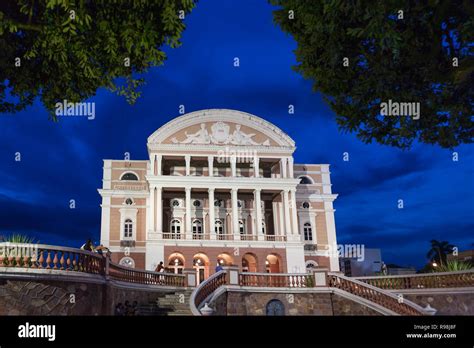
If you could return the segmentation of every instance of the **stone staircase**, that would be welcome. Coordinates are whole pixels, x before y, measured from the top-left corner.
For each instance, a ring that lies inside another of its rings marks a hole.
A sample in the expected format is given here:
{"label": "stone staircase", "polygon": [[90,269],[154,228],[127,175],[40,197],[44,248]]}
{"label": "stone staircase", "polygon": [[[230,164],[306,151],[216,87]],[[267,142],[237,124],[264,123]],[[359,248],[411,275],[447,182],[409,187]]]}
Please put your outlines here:
{"label": "stone staircase", "polygon": [[190,308],[189,302],[192,290],[184,290],[168,293],[164,293],[158,297],[158,299],[154,302],[150,302],[146,304],[143,304],[138,307],[138,315],[143,316],[181,316],[192,315]]}

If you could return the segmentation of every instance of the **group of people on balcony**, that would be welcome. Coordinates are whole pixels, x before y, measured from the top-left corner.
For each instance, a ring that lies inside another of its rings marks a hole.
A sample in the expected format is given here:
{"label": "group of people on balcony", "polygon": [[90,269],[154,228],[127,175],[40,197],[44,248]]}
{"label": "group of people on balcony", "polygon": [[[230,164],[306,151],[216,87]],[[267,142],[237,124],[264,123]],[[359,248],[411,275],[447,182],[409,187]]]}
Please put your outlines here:
{"label": "group of people on balcony", "polygon": [[89,238],[81,247],[80,249],[92,252],[95,252],[101,255],[107,254],[111,252],[110,251],[109,248],[106,247],[101,244],[99,246],[95,247],[95,246],[91,239]]}

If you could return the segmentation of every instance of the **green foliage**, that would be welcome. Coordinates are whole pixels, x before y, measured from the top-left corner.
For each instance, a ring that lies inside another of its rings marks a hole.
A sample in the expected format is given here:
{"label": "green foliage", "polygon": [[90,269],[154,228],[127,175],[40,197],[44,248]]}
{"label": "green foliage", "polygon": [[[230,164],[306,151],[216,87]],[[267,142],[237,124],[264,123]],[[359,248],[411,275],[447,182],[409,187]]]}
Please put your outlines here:
{"label": "green foliage", "polygon": [[[79,102],[95,95],[98,88],[103,87],[124,96],[131,105],[141,96],[137,89],[144,82],[135,76],[146,71],[151,67],[162,65],[167,56],[160,48],[165,45],[175,48],[180,45],[180,38],[185,26],[179,15],[191,13],[196,0],[152,0],[144,1],[122,0],[49,0],[45,1],[31,0],[0,1],[0,46],[2,50],[0,57],[0,112],[16,112],[22,110],[39,97],[47,109],[52,112],[56,103],[66,99],[70,102]],[[15,58],[21,58],[21,67],[15,67]],[[119,85],[116,80],[121,77],[125,80],[124,85]]]}
{"label": "green foliage", "polygon": [[442,242],[435,240],[431,240],[430,243],[431,243],[431,247],[427,254],[427,257],[431,260],[435,260],[438,264],[442,265],[446,264],[447,256],[449,254],[453,252],[453,250],[454,246],[452,245],[447,241],[442,241]]}
{"label": "green foliage", "polygon": [[[355,132],[364,143],[376,142],[402,148],[409,148],[414,140],[447,148],[451,148],[462,143],[471,143],[474,135],[473,109],[474,101],[474,2],[465,0],[400,1],[396,0],[374,1],[348,1],[336,0],[314,1],[288,0],[268,0],[279,7],[274,13],[274,20],[286,32],[292,35],[297,43],[296,56],[298,63],[295,70],[314,82],[313,89],[322,93],[337,115],[336,121],[343,132]],[[403,102],[420,102],[420,120],[415,120],[411,117],[384,117],[380,115],[380,104],[389,100]],[[349,67],[342,66],[344,57],[349,58]],[[454,57],[459,58],[459,67],[453,67]],[[398,19],[398,10],[403,10],[403,19]],[[294,10],[294,19],[290,19],[291,15]]]}
{"label": "green foliage", "polygon": [[448,272],[461,271],[470,270],[474,267],[470,264],[465,262],[454,260],[451,261],[446,262],[448,263],[442,265],[438,267],[433,268],[433,272]]}
{"label": "green foliage", "polygon": [[24,244],[38,243],[34,237],[32,237],[22,234],[10,234],[10,235],[0,238],[0,241],[6,242],[17,243],[26,243]]}

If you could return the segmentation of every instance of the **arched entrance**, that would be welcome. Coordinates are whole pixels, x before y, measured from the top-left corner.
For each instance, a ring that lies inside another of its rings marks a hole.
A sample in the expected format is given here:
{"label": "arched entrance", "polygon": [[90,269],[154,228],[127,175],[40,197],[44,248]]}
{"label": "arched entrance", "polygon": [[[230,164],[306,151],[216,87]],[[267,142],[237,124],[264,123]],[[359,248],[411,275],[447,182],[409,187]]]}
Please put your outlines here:
{"label": "arched entrance", "polygon": [[280,300],[274,299],[268,302],[266,306],[266,315],[269,316],[281,316],[285,315],[285,309],[284,305]]}
{"label": "arched entrance", "polygon": [[175,252],[169,256],[168,261],[167,271],[177,274],[182,274],[183,272],[185,261],[184,257],[181,253]]}
{"label": "arched entrance", "polygon": [[318,266],[317,262],[312,260],[308,260],[307,262],[306,260],[306,272],[308,273],[312,273]]}
{"label": "arched entrance", "polygon": [[250,253],[247,253],[243,255],[242,260],[242,272],[257,272],[258,270],[258,266],[257,259],[255,255]]}
{"label": "arched entrance", "polygon": [[228,254],[226,253],[222,253],[217,256],[217,264],[219,264],[221,266],[229,266],[233,265],[233,258]]}
{"label": "arched entrance", "polygon": [[265,265],[266,273],[282,273],[281,264],[281,259],[279,255],[275,254],[270,254],[266,256]]}
{"label": "arched entrance", "polygon": [[197,285],[198,285],[207,278],[209,277],[209,259],[206,254],[202,253],[199,253],[193,256],[193,267],[196,271]]}

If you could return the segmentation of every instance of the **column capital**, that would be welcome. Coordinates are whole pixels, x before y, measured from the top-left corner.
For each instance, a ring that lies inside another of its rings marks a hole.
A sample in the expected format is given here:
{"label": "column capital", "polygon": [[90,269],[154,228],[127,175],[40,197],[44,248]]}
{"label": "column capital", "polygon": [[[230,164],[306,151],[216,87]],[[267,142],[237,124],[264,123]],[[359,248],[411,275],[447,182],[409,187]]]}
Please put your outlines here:
{"label": "column capital", "polygon": [[208,187],[208,192],[214,192],[215,190],[215,188],[211,188],[213,187],[209,188]]}
{"label": "column capital", "polygon": [[255,187],[254,192],[260,192],[263,190],[260,188],[256,188]]}
{"label": "column capital", "polygon": [[231,191],[234,192],[238,192],[238,188],[231,188]]}
{"label": "column capital", "polygon": [[184,188],[187,193],[189,190],[189,192],[193,189],[190,187],[186,187]]}

